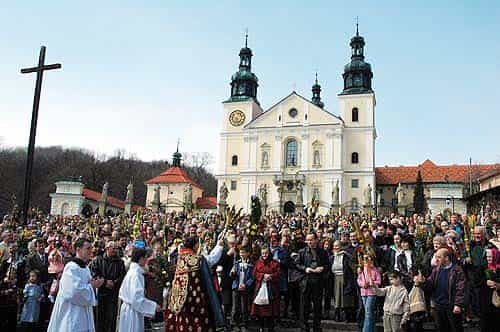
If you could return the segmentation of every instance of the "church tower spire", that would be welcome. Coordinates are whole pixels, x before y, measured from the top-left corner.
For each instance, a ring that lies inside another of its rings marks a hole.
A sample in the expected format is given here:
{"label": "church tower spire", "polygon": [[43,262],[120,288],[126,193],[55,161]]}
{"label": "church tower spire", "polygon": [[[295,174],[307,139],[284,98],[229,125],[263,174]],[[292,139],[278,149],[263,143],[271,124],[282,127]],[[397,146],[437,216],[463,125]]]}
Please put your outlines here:
{"label": "church tower spire", "polygon": [[179,139],[177,143],[177,148],[173,155],[172,166],[175,167],[181,167],[181,162],[182,156],[180,152],[179,151]]}
{"label": "church tower spire", "polygon": [[248,33],[246,33],[245,38],[245,46],[240,50],[239,57],[240,57],[239,70],[232,76],[230,86],[231,84],[231,96],[229,101],[241,101],[249,99],[254,99],[257,103],[257,95],[258,79],[256,75],[251,71],[251,63],[253,54],[250,48],[248,48]]}
{"label": "church tower spire", "polygon": [[351,56],[351,61],[344,68],[343,78],[344,80],[344,88],[342,94],[359,94],[372,92],[372,81],[373,75],[370,64],[364,61],[364,50],[365,42],[363,37],[359,35],[359,26],[357,21],[356,23],[356,35],[351,39],[350,44],[352,53]]}
{"label": "church tower spire", "polygon": [[312,87],[312,93],[313,95],[312,99],[312,103],[316,105],[321,108],[325,107],[324,106],[324,104],[321,100],[321,96],[320,95],[321,91],[321,87],[318,83],[318,75],[316,71],[315,83]]}

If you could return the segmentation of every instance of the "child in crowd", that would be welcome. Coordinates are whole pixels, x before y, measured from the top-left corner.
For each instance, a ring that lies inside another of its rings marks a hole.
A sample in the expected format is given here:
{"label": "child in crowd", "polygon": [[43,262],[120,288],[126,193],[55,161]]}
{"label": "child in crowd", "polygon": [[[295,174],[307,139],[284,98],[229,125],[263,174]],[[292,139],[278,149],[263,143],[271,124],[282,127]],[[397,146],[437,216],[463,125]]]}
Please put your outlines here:
{"label": "child in crowd", "polygon": [[384,332],[394,332],[399,331],[401,327],[408,318],[410,308],[408,292],[404,285],[402,283],[402,275],[397,271],[389,273],[389,278],[390,286],[382,288],[374,287],[372,288],[377,296],[385,296],[385,299],[383,309],[384,312],[383,319]]}
{"label": "child in crowd", "polygon": [[29,274],[29,279],[27,284],[26,284],[23,292],[24,296],[24,305],[22,311],[20,320],[24,331],[34,331],[35,328],[39,320],[40,307],[40,303],[43,297],[43,291],[42,287],[38,283],[38,270],[32,270]]}
{"label": "child in crowd", "polygon": [[251,298],[253,282],[253,265],[249,259],[250,251],[245,247],[240,247],[240,255],[241,259],[237,261],[231,272],[231,276],[233,280],[232,285],[233,308],[232,319],[233,325],[239,328],[241,332],[245,332],[247,329],[247,324],[250,319],[249,314],[249,306]]}

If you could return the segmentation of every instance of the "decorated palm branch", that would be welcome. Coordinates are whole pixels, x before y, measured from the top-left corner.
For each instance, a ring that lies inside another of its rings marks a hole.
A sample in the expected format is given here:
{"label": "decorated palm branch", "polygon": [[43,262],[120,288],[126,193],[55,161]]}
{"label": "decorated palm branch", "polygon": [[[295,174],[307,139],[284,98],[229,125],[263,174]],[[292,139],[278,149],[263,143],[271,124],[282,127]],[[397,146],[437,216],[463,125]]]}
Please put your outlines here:
{"label": "decorated palm branch", "polygon": [[226,209],[223,216],[224,222],[224,231],[223,229],[224,234],[231,228],[235,226],[243,217],[241,213],[243,209],[241,207],[238,211],[234,205],[231,207],[226,207]]}
{"label": "decorated palm branch", "polygon": [[471,258],[471,243],[470,245],[471,237],[471,231],[475,226],[475,217],[473,216],[469,216],[467,221],[464,224],[464,241],[465,249],[467,257]]}
{"label": "decorated palm branch", "polygon": [[319,205],[319,201],[317,201],[314,197],[311,199],[311,203],[308,209],[307,210],[307,215],[308,225],[311,226],[318,211]]}
{"label": "decorated palm branch", "polygon": [[137,237],[140,233],[141,215],[141,209],[137,210],[136,214],[134,218],[134,222],[132,230],[132,237],[135,239],[137,239]]}

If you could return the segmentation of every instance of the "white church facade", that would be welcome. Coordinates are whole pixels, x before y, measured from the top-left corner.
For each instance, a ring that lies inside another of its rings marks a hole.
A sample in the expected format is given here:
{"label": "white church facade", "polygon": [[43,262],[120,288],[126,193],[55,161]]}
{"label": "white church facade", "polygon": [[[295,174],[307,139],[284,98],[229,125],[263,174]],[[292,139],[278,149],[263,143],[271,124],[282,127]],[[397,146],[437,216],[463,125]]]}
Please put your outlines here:
{"label": "white church facade", "polygon": [[350,43],[352,50],[351,62],[344,67],[344,89],[338,96],[338,112],[326,110],[321,98],[321,88],[317,80],[313,86],[311,100],[293,92],[265,111],[257,100],[258,79],[251,69],[252,51],[246,46],[241,49],[239,70],[231,78],[231,97],[223,103],[222,129],[220,135],[219,157],[216,172],[218,183],[218,203],[241,207],[249,213],[252,195],[259,195],[267,211],[291,213],[300,211],[314,202],[319,205],[319,213],[326,213],[333,209],[341,209],[347,213],[369,208],[374,204],[375,172],[375,95],[371,87],[372,73],[370,65],[364,61],[364,40],[357,31]]}

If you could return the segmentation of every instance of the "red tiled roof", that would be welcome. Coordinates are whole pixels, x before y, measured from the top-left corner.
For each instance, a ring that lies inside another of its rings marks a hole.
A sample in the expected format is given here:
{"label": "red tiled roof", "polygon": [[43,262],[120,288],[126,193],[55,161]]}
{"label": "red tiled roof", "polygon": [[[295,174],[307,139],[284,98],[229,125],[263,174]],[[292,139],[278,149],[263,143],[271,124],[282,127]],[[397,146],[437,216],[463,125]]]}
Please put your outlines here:
{"label": "red tiled roof", "polygon": [[[84,188],[82,192],[83,196],[88,199],[94,201],[99,202],[103,194],[86,188]],[[124,209],[125,207],[125,202],[121,200],[111,196],[107,196],[107,204],[117,208]],[[132,208],[133,211],[136,211],[141,206],[133,205]]]}
{"label": "red tiled roof", "polygon": [[189,183],[197,188],[202,189],[194,180],[192,180],[184,169],[179,167],[170,167],[158,176],[151,179],[145,182],[145,184],[154,184],[175,183]]}
{"label": "red tiled roof", "polygon": [[217,197],[199,197],[196,202],[196,207],[199,209],[216,209],[217,207]]}
{"label": "red tiled roof", "polygon": [[[441,166],[434,164],[431,160],[427,159],[420,166],[407,166],[391,167],[393,166],[378,167],[375,169],[376,177],[376,183],[380,185],[395,185],[399,183],[415,183],[419,168],[421,172],[423,183],[463,182],[466,182],[469,172],[469,165],[451,165]],[[500,164],[487,164],[485,165],[472,165],[472,171],[479,176],[496,168],[500,167]]]}

